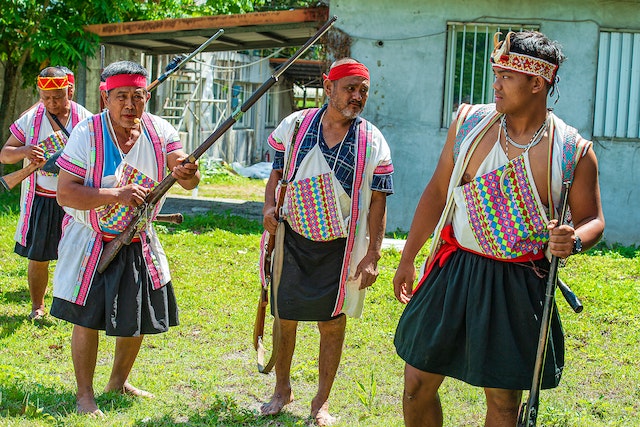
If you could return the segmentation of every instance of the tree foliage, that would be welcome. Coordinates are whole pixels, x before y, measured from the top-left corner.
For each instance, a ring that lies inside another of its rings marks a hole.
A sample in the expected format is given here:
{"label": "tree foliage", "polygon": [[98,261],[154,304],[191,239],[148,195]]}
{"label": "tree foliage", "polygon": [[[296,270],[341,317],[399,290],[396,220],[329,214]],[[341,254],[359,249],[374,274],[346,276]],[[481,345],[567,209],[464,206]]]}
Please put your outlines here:
{"label": "tree foliage", "polygon": [[0,102],[0,141],[6,140],[8,126],[15,118],[16,114],[15,107],[20,81],[24,87],[33,87],[36,74],[43,68],[50,65],[65,65],[73,70],[88,57],[92,57],[98,52],[99,40],[97,36],[84,30],[84,25],[134,21],[249,12],[265,5],[265,0],[252,1],[248,0],[208,0],[203,3],[192,0],[0,0],[0,63],[3,67],[3,79],[4,85]]}

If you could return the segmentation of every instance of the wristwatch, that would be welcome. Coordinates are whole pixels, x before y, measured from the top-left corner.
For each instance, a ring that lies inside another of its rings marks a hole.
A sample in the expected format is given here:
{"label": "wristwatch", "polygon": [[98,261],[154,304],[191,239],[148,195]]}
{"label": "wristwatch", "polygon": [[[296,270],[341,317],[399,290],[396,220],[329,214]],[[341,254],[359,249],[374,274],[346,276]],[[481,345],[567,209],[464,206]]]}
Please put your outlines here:
{"label": "wristwatch", "polygon": [[574,239],[572,253],[570,254],[574,255],[578,253],[582,252],[582,242],[579,236],[576,234],[575,236],[574,234]]}

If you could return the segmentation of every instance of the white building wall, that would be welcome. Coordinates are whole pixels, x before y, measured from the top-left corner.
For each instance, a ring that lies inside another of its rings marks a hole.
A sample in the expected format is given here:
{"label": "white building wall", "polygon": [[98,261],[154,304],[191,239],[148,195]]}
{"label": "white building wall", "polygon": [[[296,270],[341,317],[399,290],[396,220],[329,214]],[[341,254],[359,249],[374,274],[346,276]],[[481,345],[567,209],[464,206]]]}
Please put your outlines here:
{"label": "white building wall", "polygon": [[[522,2],[407,0],[400,2],[385,0],[331,0],[330,13],[338,16],[336,27],[348,34],[353,40],[351,55],[369,66],[372,85],[368,102],[363,115],[381,129],[391,147],[395,170],[394,179],[396,193],[388,199],[388,230],[408,230],[419,198],[434,170],[446,136],[446,129],[442,129],[440,123],[442,115],[447,22],[513,23],[538,25],[541,32],[561,43],[567,60],[560,68],[560,100],[553,106],[554,97],[548,105],[568,123],[577,128],[585,138],[592,138],[599,32],[603,28],[619,28],[640,31],[640,1],[585,1],[581,0]],[[639,158],[640,141],[593,141],[599,161],[602,199],[606,222],[605,238],[609,243],[640,244],[640,223],[633,212],[640,212],[640,196],[636,183],[636,163]]]}

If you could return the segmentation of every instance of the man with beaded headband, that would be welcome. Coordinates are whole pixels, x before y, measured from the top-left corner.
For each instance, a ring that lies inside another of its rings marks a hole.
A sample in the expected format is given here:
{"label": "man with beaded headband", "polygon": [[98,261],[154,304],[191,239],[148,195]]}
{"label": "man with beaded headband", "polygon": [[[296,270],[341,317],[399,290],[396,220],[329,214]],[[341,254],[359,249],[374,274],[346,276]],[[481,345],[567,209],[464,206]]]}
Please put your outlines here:
{"label": "man with beaded headband", "polygon": [[60,257],[54,275],[54,299],[50,314],[74,324],[72,336],[72,355],[77,384],[77,411],[102,416],[94,398],[93,379],[97,356],[99,329],[116,338],[115,355],[110,378],[105,390],[147,397],[152,395],[131,385],[128,378],[145,334],[161,333],[178,324],[178,312],[166,257],[153,227],[152,220],[161,207],[161,203],[148,216],[146,224],[138,232],[130,245],[124,246],[102,274],[95,270],[104,244],[125,229],[131,219],[133,209],[141,204],[151,189],[170,172],[184,189],[192,189],[200,182],[197,164],[181,162],[186,158],[177,132],[166,120],[143,111],[150,96],[146,90],[148,73],[141,65],[127,60],[108,65],[102,73],[107,88],[101,94],[108,109],[78,124],[59,159],[60,173],[57,197],[66,212],[59,249]]}
{"label": "man with beaded headband", "polygon": [[[370,81],[367,67],[351,58],[343,58],[333,63],[323,85],[328,104],[319,109],[309,109],[297,112],[285,118],[269,137],[269,144],[276,152],[272,172],[265,190],[264,223],[266,233],[284,232],[284,243],[273,251],[281,251],[284,259],[277,294],[273,284],[272,311],[280,323],[281,339],[275,364],[276,384],[271,400],[260,409],[264,415],[276,414],[293,399],[290,378],[290,370],[295,344],[298,321],[316,321],[320,332],[319,378],[317,392],[311,403],[311,415],[316,425],[328,425],[335,419],[328,413],[328,398],[340,362],[346,324],[346,315],[357,317],[361,315],[366,288],[374,283],[378,274],[377,267],[386,221],[386,195],[393,193],[392,166],[389,147],[378,129],[359,116],[367,100]],[[281,179],[287,181],[284,206],[279,216],[286,220],[279,226],[275,218],[276,188]]]}
{"label": "man with beaded headband", "polygon": [[[548,93],[555,83],[558,68],[564,57],[557,44],[538,32],[525,31],[517,33],[509,32],[502,42],[496,36],[492,62],[494,74],[495,105],[461,105],[451,126],[436,169],[418,204],[398,268],[393,281],[396,299],[407,305],[397,327],[394,346],[405,363],[403,405],[406,426],[442,426],[443,418],[438,389],[445,377],[452,377],[484,388],[487,405],[485,426],[515,426],[523,390],[531,387],[550,254],[562,258],[592,246],[600,239],[604,228],[598,181],[597,162],[591,143],[547,109]],[[558,313],[554,309],[543,375],[543,389],[558,386],[564,363],[563,334]],[[557,217],[562,183],[568,180],[572,182],[568,200],[573,223],[569,226]],[[433,232],[431,250],[416,288],[415,256]]]}
{"label": "man with beaded headband", "polygon": [[[69,79],[65,72],[58,67],[47,67],[41,71],[37,79],[37,85],[40,101],[22,115],[10,127],[11,135],[0,152],[0,163],[15,163],[21,160],[43,164],[55,151],[63,148],[73,127],[92,113],[69,99],[68,94]],[[45,297],[49,276],[49,262],[58,258],[57,246],[61,236],[61,226],[64,213],[56,201],[57,174],[45,172],[38,170],[22,182],[21,192],[20,217],[15,235],[15,252],[28,259],[28,281],[31,300],[30,319],[39,319],[45,315]]]}

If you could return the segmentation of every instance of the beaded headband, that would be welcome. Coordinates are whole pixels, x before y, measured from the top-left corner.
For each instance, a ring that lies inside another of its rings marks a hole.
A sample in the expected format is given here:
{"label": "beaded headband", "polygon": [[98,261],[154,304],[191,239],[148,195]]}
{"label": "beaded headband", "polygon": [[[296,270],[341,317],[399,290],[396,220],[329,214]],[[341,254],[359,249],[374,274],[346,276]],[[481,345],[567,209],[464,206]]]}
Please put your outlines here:
{"label": "beaded headband", "polygon": [[503,41],[499,41],[499,37],[502,33],[498,32],[494,34],[494,49],[491,55],[491,61],[494,67],[518,72],[530,75],[541,77],[551,85],[554,80],[558,65],[549,62],[542,59],[519,53],[510,52],[510,36],[515,33],[509,31]]}
{"label": "beaded headband", "polygon": [[66,75],[63,77],[43,77],[37,76],[37,87],[42,90],[50,90],[63,89],[68,87],[69,83],[68,77]]}

